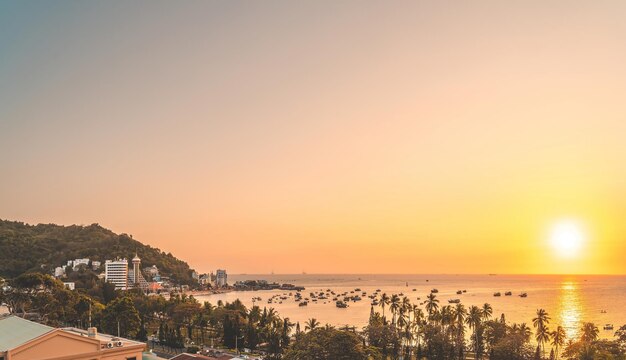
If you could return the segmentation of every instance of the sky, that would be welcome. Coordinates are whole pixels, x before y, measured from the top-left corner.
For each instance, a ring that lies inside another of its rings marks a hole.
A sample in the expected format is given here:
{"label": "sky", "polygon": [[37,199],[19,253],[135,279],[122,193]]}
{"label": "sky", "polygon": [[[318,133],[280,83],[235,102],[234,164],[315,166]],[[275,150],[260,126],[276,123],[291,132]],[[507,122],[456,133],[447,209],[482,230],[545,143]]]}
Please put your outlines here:
{"label": "sky", "polygon": [[[0,0],[0,218],[31,223],[98,224],[174,254],[201,272],[224,268],[233,273],[542,273],[626,274],[626,96],[626,3],[622,1],[390,1],[161,1],[53,2]],[[571,223],[576,234],[556,241],[560,244],[581,240],[573,253],[554,240],[553,232]]]}

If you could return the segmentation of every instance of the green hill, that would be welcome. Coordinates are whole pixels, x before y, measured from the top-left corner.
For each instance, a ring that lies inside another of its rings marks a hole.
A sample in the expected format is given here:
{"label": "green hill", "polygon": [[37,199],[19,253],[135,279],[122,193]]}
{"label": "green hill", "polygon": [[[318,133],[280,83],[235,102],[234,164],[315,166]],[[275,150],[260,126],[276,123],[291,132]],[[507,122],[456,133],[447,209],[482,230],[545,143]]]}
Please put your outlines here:
{"label": "green hill", "polygon": [[119,257],[132,258],[136,252],[142,260],[142,267],[156,265],[159,269],[162,276],[168,276],[173,280],[181,284],[192,284],[193,280],[191,275],[192,271],[186,262],[178,259],[171,254],[141,243],[124,234],[117,234],[96,224],[85,226],[72,225],[68,226],[63,226],[52,224],[29,225],[22,222],[9,221],[0,219],[0,277],[11,278],[26,272],[36,271],[50,273],[55,267],[66,265],[67,261],[77,258],[88,258],[102,262]]}

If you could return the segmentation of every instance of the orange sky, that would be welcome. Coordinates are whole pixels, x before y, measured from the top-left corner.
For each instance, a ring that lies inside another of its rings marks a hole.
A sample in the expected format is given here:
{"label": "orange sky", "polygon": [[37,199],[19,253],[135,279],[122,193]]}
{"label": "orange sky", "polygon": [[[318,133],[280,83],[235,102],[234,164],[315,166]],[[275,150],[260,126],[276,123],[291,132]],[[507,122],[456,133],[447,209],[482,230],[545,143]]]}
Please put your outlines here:
{"label": "orange sky", "polygon": [[[626,253],[626,84],[626,3],[569,1],[485,2],[315,2],[140,3],[126,4],[61,2],[57,5],[23,2],[0,5],[0,168],[0,218],[37,223],[86,224],[97,223],[173,253],[203,272],[225,267],[232,273],[537,273],[626,273],[622,254]],[[550,246],[546,235],[554,224],[563,219],[576,219],[587,231],[583,251],[574,258],[562,259]]]}

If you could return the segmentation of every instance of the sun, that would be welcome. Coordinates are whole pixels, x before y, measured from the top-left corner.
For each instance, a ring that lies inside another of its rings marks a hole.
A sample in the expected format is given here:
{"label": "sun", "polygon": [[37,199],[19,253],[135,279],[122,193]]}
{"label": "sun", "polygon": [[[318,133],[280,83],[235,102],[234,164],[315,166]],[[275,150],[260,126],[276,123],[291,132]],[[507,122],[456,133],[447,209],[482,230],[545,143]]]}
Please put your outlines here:
{"label": "sun", "polygon": [[570,220],[561,220],[554,225],[551,230],[549,240],[557,255],[566,258],[572,258],[578,256],[586,238],[585,232],[582,227],[578,222]]}

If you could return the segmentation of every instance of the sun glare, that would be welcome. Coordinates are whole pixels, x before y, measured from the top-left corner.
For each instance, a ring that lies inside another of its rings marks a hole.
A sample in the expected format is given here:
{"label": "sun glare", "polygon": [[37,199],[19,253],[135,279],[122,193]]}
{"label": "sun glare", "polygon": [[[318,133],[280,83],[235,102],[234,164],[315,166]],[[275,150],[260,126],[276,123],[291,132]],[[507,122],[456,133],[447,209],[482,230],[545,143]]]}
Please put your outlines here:
{"label": "sun glare", "polygon": [[558,256],[569,258],[574,257],[578,255],[585,239],[585,235],[583,230],[579,223],[569,220],[564,220],[555,224],[552,229],[550,235],[550,242],[555,251]]}

